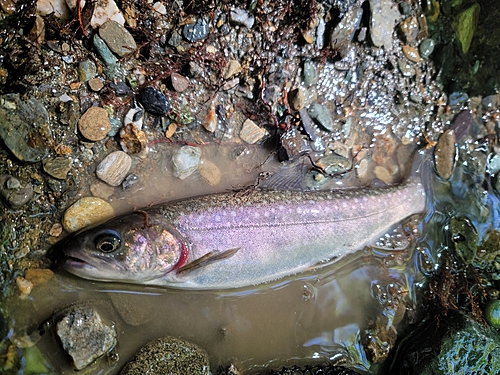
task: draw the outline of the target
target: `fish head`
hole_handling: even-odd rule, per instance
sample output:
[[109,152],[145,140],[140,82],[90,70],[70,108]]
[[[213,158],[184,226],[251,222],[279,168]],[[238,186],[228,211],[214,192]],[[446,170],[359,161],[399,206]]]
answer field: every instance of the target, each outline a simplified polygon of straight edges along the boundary
[[153,220],[144,212],[135,212],[130,214],[111,220],[99,226],[82,231],[64,241],[60,246],[64,256],[62,267],[71,273],[83,278],[95,280],[140,283],[159,278],[183,265],[187,257],[187,247],[181,236],[173,227],[158,220]]

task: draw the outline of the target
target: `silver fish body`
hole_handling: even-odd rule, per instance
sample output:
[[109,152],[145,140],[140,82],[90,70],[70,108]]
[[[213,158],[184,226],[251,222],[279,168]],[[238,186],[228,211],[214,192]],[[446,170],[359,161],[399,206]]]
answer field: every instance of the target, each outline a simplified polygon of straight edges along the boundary
[[[85,278],[193,289],[225,289],[256,285],[299,273],[317,265],[360,249],[409,216],[424,211],[426,200],[422,184],[408,181],[400,187],[322,192],[269,191],[256,189],[247,193],[226,193],[194,198],[152,207],[143,211],[137,211],[78,234],[64,244],[67,257],[64,266],[68,271]],[[192,268],[188,266],[205,257],[209,259]]]

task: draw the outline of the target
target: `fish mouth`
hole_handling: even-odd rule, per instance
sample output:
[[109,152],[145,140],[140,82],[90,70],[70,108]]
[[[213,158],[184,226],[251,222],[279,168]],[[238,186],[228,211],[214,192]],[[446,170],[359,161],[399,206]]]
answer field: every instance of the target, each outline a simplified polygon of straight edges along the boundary
[[97,269],[94,266],[82,259],[74,256],[68,255],[66,254],[64,258],[63,267],[64,268],[69,271],[77,269],[78,270],[86,269],[89,270]]

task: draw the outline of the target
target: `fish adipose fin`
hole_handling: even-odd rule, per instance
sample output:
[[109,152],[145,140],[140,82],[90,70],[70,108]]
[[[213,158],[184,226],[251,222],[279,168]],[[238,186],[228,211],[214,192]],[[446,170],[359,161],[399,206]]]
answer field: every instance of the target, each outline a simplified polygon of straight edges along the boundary
[[227,259],[231,257],[236,254],[236,252],[241,248],[234,248],[229,250],[221,251],[212,251],[196,259],[191,262],[184,265],[177,270],[178,274],[187,272],[195,270],[213,263],[219,261]]

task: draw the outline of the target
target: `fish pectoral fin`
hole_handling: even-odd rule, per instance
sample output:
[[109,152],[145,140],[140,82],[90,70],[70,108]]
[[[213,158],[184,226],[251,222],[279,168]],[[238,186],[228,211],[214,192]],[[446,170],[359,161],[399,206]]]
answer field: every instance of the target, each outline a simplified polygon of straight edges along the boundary
[[196,259],[191,262],[184,265],[177,270],[177,274],[195,270],[218,261],[224,260],[229,258],[236,254],[236,252],[241,248],[234,248],[229,250],[221,251],[212,251]]

